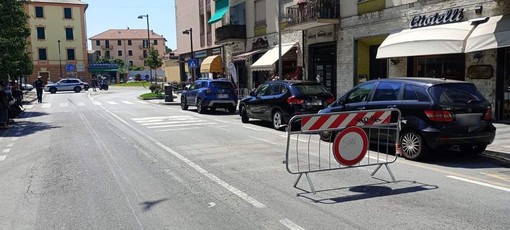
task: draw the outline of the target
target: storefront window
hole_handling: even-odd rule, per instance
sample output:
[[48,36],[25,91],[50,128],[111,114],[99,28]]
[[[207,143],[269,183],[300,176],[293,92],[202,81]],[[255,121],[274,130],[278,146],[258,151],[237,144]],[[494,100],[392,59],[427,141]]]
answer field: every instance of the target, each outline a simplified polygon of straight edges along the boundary
[[416,57],[415,68],[415,76],[418,77],[447,78],[445,79],[464,80],[465,78],[465,54],[455,54],[453,55],[427,56],[421,57]]

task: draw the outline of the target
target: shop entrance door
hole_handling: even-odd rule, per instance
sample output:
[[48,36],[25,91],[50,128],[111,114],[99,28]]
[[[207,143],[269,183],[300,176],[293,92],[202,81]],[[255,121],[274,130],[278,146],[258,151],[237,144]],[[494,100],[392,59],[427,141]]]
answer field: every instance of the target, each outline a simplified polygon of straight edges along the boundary
[[311,62],[312,69],[311,70],[310,80],[317,81],[324,85],[336,98],[336,51],[336,44],[329,44],[327,45],[323,45],[311,46],[310,50]]
[[504,91],[503,98],[503,104],[502,117],[499,119],[502,120],[510,121],[510,48],[506,48],[505,50],[504,67],[504,86],[503,93]]

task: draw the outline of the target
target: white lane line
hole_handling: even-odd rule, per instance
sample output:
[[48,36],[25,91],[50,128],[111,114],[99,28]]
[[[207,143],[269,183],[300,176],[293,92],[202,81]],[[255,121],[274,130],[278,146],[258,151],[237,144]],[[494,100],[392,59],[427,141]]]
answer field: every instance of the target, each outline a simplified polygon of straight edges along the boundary
[[143,104],[149,104],[149,102],[143,101],[137,101],[138,103]]
[[23,107],[29,109],[33,108],[34,105],[23,105]]
[[59,106],[62,107],[68,107],[68,103],[60,103]]
[[164,132],[173,131],[188,130],[195,129],[199,129],[199,127],[191,127],[189,128],[181,128],[171,129],[155,130],[155,132]]
[[10,143],[6,146],[8,147],[12,147],[14,144],[15,143]]
[[191,118],[191,116],[165,116],[163,117],[148,117],[134,118],[130,118],[133,120],[138,122],[139,121],[148,120],[163,119],[167,119],[184,118]]
[[8,155],[0,155],[0,162],[5,160],[7,156]]
[[259,138],[252,136],[251,137],[251,138],[259,140],[270,144],[277,145],[281,145],[281,143],[274,142],[260,138]]
[[12,150],[9,148],[5,149],[4,148],[2,152],[4,153],[8,153]]
[[45,104],[44,104],[40,107],[43,108],[50,108],[51,107],[51,103],[47,103]]
[[255,128],[248,126],[243,126],[244,128],[253,130],[257,131],[261,131],[263,130]]
[[161,128],[167,128],[176,127],[189,126],[206,125],[214,125],[218,123],[198,123],[196,124],[183,124],[169,125],[153,126],[146,127],[150,129]]
[[[154,143],[160,147],[185,163],[200,173],[226,189],[240,198],[257,208],[266,208],[266,206],[260,202],[238,189],[232,186],[226,182],[222,180],[213,174],[208,172],[200,166],[196,164],[177,152],[153,138],[149,136],[145,136],[145,138]],[[132,129],[140,134],[143,134],[143,132],[127,122],[115,114],[103,107],[104,110],[112,116]]]
[[108,105],[109,104],[115,105],[119,103],[112,101],[111,101],[107,101]]
[[97,101],[93,101],[92,104],[97,105],[102,105],[102,103]]
[[490,184],[473,180],[468,179],[460,177],[449,175],[448,178],[454,179],[466,182],[479,185],[488,187],[504,191],[509,192],[510,192],[510,188],[508,188],[500,186]]
[[122,103],[127,104],[135,104],[129,101],[122,101]]
[[284,225],[288,228],[292,230],[304,230],[304,228],[303,228],[298,225],[287,219],[283,219],[279,221],[280,223]]
[[80,107],[83,106],[85,106],[85,103],[83,102],[78,102],[76,105]]

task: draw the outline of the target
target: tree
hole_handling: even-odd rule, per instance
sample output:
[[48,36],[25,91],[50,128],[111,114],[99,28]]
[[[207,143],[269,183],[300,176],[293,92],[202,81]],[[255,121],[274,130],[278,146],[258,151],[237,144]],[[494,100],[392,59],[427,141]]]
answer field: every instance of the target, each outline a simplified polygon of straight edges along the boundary
[[167,54],[173,52],[173,50],[167,46],[165,46],[165,53]]
[[148,56],[144,61],[144,65],[149,67],[151,69],[156,69],[162,66],[163,64],[161,56],[160,58],[158,50],[154,49],[154,48],[152,45],[149,50],[149,52]]
[[3,0],[0,4],[0,28],[2,28],[0,31],[0,80],[7,80],[11,76],[27,75],[33,73],[33,65],[29,54],[27,50],[28,44],[27,38],[30,36],[30,29],[28,25],[28,16],[23,7],[27,0]]

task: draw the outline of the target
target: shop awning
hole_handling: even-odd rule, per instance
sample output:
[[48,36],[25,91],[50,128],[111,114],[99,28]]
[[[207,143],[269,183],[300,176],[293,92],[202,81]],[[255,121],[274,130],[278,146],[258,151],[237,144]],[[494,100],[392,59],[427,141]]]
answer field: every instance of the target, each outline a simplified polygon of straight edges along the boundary
[[253,51],[252,51],[236,55],[232,57],[232,61],[235,62],[243,62],[249,59],[252,55],[263,52],[265,50],[255,50]]
[[208,21],[209,24],[212,24],[221,20],[228,10],[229,8],[229,0],[215,0],[215,12]]
[[[252,71],[269,71],[274,70],[273,65],[279,58],[279,46],[277,45],[268,51],[253,64],[251,66]],[[286,53],[291,49],[293,48],[296,43],[289,43],[287,44],[282,44],[282,56]]]
[[222,64],[222,60],[220,55],[213,55],[215,56],[210,56],[204,59],[202,63],[200,68],[200,72],[207,73],[214,73],[212,72],[222,73],[223,71]]
[[385,58],[400,57],[415,56],[430,55],[445,54],[464,53],[465,42],[469,35],[475,27],[470,20],[464,22],[454,23],[411,29],[407,29],[397,33],[389,35],[379,47],[377,53],[377,59]]
[[474,30],[467,40],[465,52],[471,52],[510,46],[510,14],[502,15],[490,17],[487,22],[479,24]]

